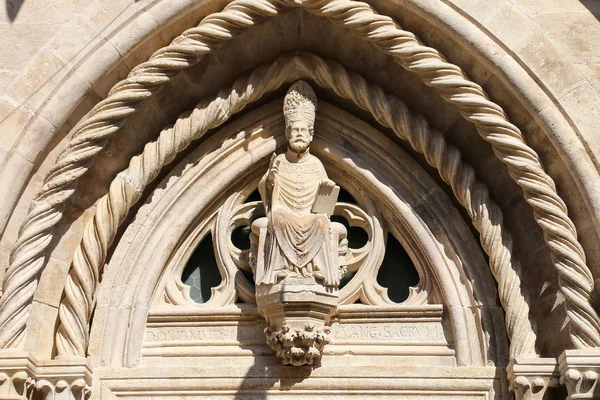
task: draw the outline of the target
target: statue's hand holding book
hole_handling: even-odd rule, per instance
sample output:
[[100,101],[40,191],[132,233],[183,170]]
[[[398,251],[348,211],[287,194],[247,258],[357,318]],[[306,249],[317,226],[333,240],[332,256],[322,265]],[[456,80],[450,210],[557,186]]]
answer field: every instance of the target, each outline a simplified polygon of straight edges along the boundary
[[333,214],[339,193],[340,187],[336,185],[333,181],[329,179],[325,179],[320,183],[315,200],[312,207],[312,213],[321,213],[326,214],[329,218]]

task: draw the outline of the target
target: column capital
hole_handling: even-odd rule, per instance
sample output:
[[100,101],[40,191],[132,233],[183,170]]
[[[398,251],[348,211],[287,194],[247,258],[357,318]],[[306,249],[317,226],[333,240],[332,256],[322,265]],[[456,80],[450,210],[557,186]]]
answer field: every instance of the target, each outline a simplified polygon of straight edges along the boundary
[[28,352],[20,350],[4,349],[0,351],[0,398],[13,400],[23,400],[28,399],[35,383],[35,361],[29,356]]
[[0,350],[0,398],[12,400],[23,400],[30,399],[33,392],[41,393],[43,400],[84,400],[89,397],[92,378],[92,371],[86,358],[78,357],[66,359],[38,361],[27,352],[19,350]]
[[40,362],[37,367],[35,390],[41,392],[44,400],[84,400],[89,397],[92,378],[92,372],[86,358],[80,357],[72,357]]
[[561,382],[566,386],[568,393],[568,399],[589,399],[600,398],[600,394],[596,391],[600,369],[600,348],[588,348],[584,349],[565,350],[559,358],[559,365],[561,377]]
[[507,372],[510,388],[515,395],[516,400],[542,400],[544,395],[549,387],[558,387],[560,376],[557,359],[553,358],[543,358],[527,356],[517,356],[511,360],[507,368]]

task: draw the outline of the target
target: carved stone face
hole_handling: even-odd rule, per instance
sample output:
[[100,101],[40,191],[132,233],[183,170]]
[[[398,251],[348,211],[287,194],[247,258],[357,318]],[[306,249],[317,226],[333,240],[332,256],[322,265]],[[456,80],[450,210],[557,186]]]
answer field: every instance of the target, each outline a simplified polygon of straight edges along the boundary
[[297,153],[301,153],[305,151],[309,146],[313,138],[313,135],[309,126],[308,122],[304,120],[300,120],[298,121],[294,121],[290,123],[286,130],[286,137],[288,141],[289,147],[291,150]]

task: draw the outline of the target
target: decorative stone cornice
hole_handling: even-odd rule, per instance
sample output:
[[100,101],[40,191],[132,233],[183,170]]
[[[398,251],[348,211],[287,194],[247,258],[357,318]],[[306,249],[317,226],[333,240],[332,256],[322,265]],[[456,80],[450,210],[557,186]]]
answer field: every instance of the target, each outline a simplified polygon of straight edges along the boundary
[[592,348],[594,349],[576,350],[565,350],[559,358],[560,382],[566,386],[568,393],[568,399],[593,399],[600,398],[600,394],[598,391],[598,378],[600,371],[600,348]]
[[84,400],[89,397],[92,378],[92,372],[85,358],[79,357],[73,357],[68,359],[41,361],[36,360],[24,351],[11,351],[5,350],[0,352],[0,391],[0,399],[30,399],[34,392],[39,392],[43,400]]
[[561,384],[559,381],[560,377],[556,358],[546,358],[528,357],[524,356],[518,357],[512,359],[507,367],[507,373],[511,390],[515,395],[516,400],[542,400],[546,392],[549,387],[557,387]]

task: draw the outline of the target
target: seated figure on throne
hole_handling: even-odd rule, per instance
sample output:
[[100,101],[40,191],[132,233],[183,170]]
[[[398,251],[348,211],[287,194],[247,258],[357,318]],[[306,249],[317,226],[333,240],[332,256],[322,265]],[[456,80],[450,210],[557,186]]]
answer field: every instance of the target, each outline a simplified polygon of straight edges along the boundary
[[312,211],[318,194],[333,192],[337,184],[329,179],[321,161],[309,152],[309,146],[313,137],[316,108],[316,95],[310,86],[304,81],[298,81],[291,86],[285,97],[284,103],[285,131],[288,147],[286,152],[272,157],[268,170],[259,183],[259,190],[264,204],[267,217],[257,219],[252,225],[253,251],[261,253],[255,256],[255,280],[257,285],[273,285],[289,275],[307,277],[314,277],[316,282],[330,288],[338,288],[345,266],[345,257],[347,249],[346,230],[342,224],[330,221],[328,214]]

